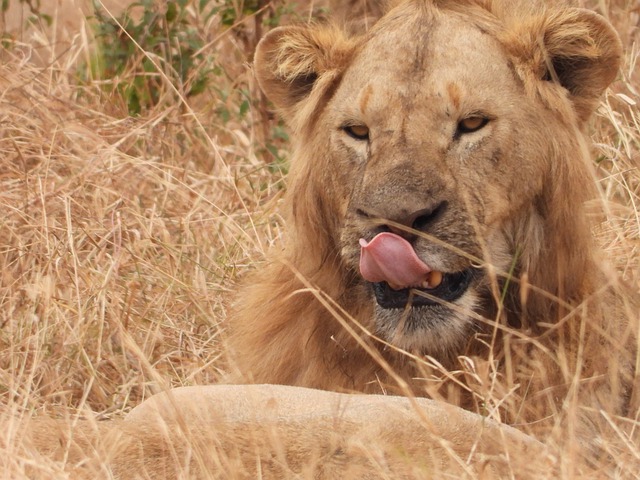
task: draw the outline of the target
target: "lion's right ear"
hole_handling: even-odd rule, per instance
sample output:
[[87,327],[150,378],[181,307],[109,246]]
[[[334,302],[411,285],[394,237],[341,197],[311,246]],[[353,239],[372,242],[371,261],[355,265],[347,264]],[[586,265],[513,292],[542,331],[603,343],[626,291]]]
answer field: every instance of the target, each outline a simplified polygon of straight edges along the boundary
[[344,70],[350,61],[354,48],[354,42],[348,39],[337,29],[330,27],[308,26],[289,26],[276,28],[268,33],[258,44],[255,55],[254,66],[257,79],[262,90],[278,109],[282,110],[286,120],[290,123],[295,122],[293,117],[299,117],[298,113],[302,102],[325,91],[328,86],[333,83]]

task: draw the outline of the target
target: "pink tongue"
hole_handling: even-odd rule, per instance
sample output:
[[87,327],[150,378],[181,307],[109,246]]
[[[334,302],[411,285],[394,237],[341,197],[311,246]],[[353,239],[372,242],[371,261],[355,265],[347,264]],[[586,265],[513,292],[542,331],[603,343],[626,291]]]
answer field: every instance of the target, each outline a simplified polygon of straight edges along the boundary
[[364,239],[360,239],[361,250],[360,265],[360,271],[364,279],[371,282],[379,282],[384,281],[394,286],[419,286],[425,279],[426,274],[432,270],[426,264],[419,259],[410,243],[398,235],[388,232],[383,232],[374,237],[372,241],[368,242]]

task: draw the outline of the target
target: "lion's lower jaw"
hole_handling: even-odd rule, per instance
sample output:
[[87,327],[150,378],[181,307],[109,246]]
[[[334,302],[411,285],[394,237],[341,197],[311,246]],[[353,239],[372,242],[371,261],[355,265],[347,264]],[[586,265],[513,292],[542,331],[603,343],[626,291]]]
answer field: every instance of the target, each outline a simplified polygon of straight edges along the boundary
[[397,348],[411,352],[440,357],[459,350],[467,341],[470,334],[474,329],[474,314],[481,302],[478,293],[471,289],[450,305],[437,305],[425,306],[403,309],[386,309],[376,304],[374,311],[375,324],[378,334],[385,340]]

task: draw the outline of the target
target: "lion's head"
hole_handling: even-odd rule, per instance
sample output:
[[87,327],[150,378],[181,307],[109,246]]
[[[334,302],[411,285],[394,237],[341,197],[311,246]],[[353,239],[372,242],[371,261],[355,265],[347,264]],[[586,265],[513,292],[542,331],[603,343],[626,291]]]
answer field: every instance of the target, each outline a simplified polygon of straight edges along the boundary
[[338,267],[340,287],[321,284],[344,304],[363,302],[372,307],[374,331],[398,346],[438,356],[459,351],[484,318],[505,317],[508,322],[555,321],[559,306],[578,298],[598,280],[590,276],[594,261],[582,204],[593,196],[593,180],[582,132],[601,95],[617,73],[621,47],[616,34],[604,19],[592,12],[575,8],[553,11],[517,9],[509,17],[496,2],[416,0],[401,2],[361,37],[349,38],[327,26],[283,27],[270,32],[258,47],[255,63],[258,80],[265,93],[282,112],[299,140],[292,164],[289,193],[291,238],[290,261],[312,280],[323,269]]

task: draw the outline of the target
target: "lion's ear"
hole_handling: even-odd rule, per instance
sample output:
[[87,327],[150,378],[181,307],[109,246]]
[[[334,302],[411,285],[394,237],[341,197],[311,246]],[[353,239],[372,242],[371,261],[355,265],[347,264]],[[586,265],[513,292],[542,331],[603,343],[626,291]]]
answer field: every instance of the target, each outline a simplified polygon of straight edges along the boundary
[[517,44],[530,43],[524,48],[529,49],[527,63],[533,62],[534,71],[542,80],[559,82],[569,93],[579,119],[583,121],[587,120],[597,105],[601,95],[618,74],[622,50],[621,43],[615,30],[603,17],[589,10],[574,8],[555,12],[543,17],[539,17],[514,29],[512,40]]
[[290,115],[298,109],[300,102],[308,98],[314,90],[331,83],[346,67],[353,51],[353,43],[335,28],[314,26],[308,27],[291,26],[276,28],[268,33],[258,44],[255,55],[254,66],[259,85],[267,97],[291,120]]

